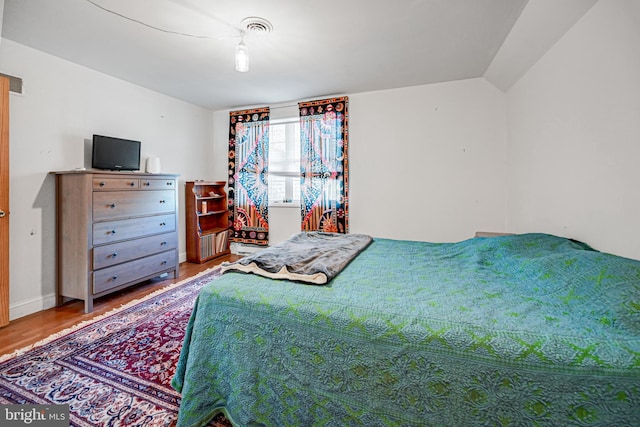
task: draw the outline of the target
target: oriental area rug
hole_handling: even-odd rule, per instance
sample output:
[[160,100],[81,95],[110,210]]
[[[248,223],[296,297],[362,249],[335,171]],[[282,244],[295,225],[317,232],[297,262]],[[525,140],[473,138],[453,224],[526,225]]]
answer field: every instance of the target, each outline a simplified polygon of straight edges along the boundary
[[[0,405],[69,405],[69,424],[73,426],[175,426],[181,396],[170,385],[181,349],[185,330],[195,300],[202,286],[219,276],[221,270],[217,268],[206,271],[186,280],[167,287],[112,311],[50,337],[28,348],[0,357]],[[232,426],[221,414],[209,425],[218,427]]]

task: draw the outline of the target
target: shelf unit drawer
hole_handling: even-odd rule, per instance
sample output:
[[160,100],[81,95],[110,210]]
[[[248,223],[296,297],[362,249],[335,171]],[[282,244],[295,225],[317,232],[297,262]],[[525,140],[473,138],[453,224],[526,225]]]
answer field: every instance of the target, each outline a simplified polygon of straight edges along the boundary
[[132,239],[155,234],[160,234],[176,230],[176,219],[175,214],[167,214],[148,217],[102,222],[93,224],[93,245],[99,245]]
[[93,191],[111,191],[121,189],[136,189],[140,188],[139,181],[138,177],[124,177],[114,178],[94,177],[92,181],[93,183]]
[[149,191],[129,192],[125,191],[95,192],[93,196],[93,221],[107,220],[117,218],[124,218],[133,216],[150,215],[168,212],[175,212],[175,190],[159,190],[157,191]]
[[176,233],[167,233],[138,239],[134,241],[126,241],[93,248],[93,269],[96,270],[143,257],[168,250],[177,248],[177,237]]
[[176,266],[176,251],[172,250],[166,252],[107,268],[94,272],[93,279],[93,293],[98,294],[123,285],[135,280],[155,274],[162,270],[170,270]]

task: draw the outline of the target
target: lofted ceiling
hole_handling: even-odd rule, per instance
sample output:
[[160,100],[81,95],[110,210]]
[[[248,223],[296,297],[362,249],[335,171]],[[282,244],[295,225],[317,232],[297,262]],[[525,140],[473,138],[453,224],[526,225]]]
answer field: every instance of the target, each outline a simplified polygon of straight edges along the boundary
[[[2,37],[155,91],[213,110],[263,104],[273,104],[337,94],[354,93],[473,78],[484,76],[502,90],[506,90],[594,4],[596,0],[403,0],[396,1],[350,0],[325,0],[321,2],[288,0],[4,0]],[[243,31],[250,58],[250,72],[240,74],[234,70],[234,52]],[[248,17],[262,17],[274,26],[271,32],[248,32],[241,22]]]

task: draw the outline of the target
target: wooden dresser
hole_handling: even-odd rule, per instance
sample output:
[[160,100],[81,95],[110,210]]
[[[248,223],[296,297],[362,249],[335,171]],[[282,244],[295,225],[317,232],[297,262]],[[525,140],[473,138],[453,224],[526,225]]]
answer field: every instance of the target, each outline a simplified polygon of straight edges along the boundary
[[70,171],[66,172],[56,172],[57,252],[57,301],[59,305],[71,298],[84,300],[86,313],[93,311],[93,299],[165,273],[172,273],[174,278],[179,276],[178,246],[177,175],[94,171]]

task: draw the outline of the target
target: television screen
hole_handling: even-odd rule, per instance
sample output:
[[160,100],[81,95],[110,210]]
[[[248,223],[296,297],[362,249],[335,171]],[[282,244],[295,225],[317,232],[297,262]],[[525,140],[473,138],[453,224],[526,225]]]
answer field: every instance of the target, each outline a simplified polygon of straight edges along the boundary
[[98,169],[115,170],[127,170],[132,171],[140,169],[140,154],[141,142],[137,141],[100,135],[93,135],[92,160],[92,168]]

